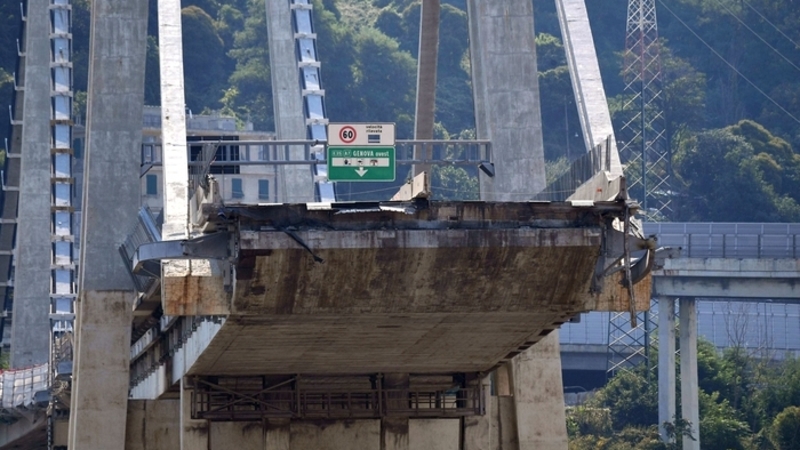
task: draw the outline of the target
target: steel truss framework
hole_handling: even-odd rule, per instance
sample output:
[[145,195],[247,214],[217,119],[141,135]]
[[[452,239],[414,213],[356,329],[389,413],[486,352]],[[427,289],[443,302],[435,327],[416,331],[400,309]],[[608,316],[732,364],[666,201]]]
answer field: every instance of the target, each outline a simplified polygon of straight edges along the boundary
[[[673,211],[671,181],[671,152],[666,143],[660,58],[655,0],[629,0],[628,4],[623,74],[625,85],[625,101],[622,112],[623,120],[619,133],[620,155],[623,164],[630,194],[642,202],[640,213],[644,215],[645,220],[660,220],[670,217]],[[621,370],[628,369],[642,361],[649,365],[650,336],[656,327],[657,319],[648,311],[634,316],[629,313],[611,313],[608,331],[608,361],[607,370],[609,375]]]
[[620,153],[622,161],[626,166],[625,174],[632,197],[637,198],[642,202],[642,213],[652,218],[669,217],[673,209],[671,198],[671,153],[666,144],[660,57],[656,15],[655,0],[629,0],[628,5],[623,75],[625,86],[625,101],[622,114],[623,120],[620,130]]
[[462,381],[468,378],[480,380],[478,376],[468,377],[462,373],[452,377],[453,383],[429,385],[424,384],[407,388],[385,388],[381,374],[353,377],[348,376],[317,378],[297,375],[280,379],[273,377],[192,377],[191,418],[215,421],[245,421],[269,418],[318,419],[345,419],[393,417],[450,418],[480,415],[485,413],[483,386],[478,382],[467,384]]

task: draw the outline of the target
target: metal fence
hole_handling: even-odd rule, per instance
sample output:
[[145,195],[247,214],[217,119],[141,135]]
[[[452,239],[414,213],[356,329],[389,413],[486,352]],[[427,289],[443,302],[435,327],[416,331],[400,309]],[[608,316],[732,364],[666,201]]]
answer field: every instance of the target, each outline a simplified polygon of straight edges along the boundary
[[45,364],[29,368],[13,370],[6,370],[0,373],[0,402],[2,406],[0,410],[0,417],[6,420],[21,416],[21,409],[33,409],[47,406],[49,399],[49,364]]
[[800,224],[775,223],[645,223],[644,229],[647,235],[658,235],[658,246],[680,247],[682,257],[705,258],[789,258],[796,259],[800,254],[798,250],[800,230]]

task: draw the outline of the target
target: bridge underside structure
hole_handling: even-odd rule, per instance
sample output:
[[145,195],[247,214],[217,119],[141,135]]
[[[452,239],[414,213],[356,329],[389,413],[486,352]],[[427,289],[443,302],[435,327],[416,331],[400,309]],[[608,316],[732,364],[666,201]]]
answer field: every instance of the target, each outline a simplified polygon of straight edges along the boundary
[[[560,188],[558,201],[531,201],[545,186],[532,11],[530,0],[468,0],[478,136],[492,145],[492,158],[481,176],[481,202],[435,202],[422,192],[400,200],[348,203],[329,202],[318,189],[321,202],[314,202],[312,167],[319,166],[321,145],[315,141],[313,158],[299,163],[288,160],[302,153],[303,145],[289,144],[280,168],[280,204],[244,204],[220,201],[214,178],[194,179],[190,189],[185,134],[179,0],[159,0],[159,43],[161,50],[164,223],[157,225],[144,213],[135,218],[141,185],[138,168],[147,2],[94,0],[93,7],[79,292],[76,308],[75,366],[69,381],[69,448],[143,448],[398,449],[565,448],[566,436],[556,327],[580,312],[592,310],[638,311],[648,307],[651,244],[631,232],[630,218],[636,208],[627,201],[612,139],[587,143],[587,153]],[[312,139],[328,119],[304,117],[297,99],[322,93],[298,84],[298,68],[318,74],[319,62],[297,59],[296,48],[316,49],[311,34],[276,29],[301,22],[310,30],[312,5],[306,0],[267,0],[272,45],[272,73],[281,139]],[[147,222],[146,230],[124,238],[126,227]],[[633,265],[634,252],[645,255]]]
[[[160,299],[166,315],[189,312],[227,317],[198,359],[183,368],[186,374],[253,375],[401,372],[414,373],[488,372],[519,354],[577,313],[595,309],[628,308],[626,295],[617,279],[608,278],[604,292],[597,283],[596,268],[612,220],[624,212],[624,202],[609,202],[586,208],[563,203],[414,202],[344,203],[311,210],[305,205],[211,207],[205,225],[219,229],[218,251],[235,251],[216,276],[210,273],[162,281],[184,287],[166,290],[167,296]],[[139,251],[139,258],[165,254],[168,243],[156,243]],[[175,379],[160,381],[152,386],[169,386]],[[213,293],[213,302],[202,291]]]

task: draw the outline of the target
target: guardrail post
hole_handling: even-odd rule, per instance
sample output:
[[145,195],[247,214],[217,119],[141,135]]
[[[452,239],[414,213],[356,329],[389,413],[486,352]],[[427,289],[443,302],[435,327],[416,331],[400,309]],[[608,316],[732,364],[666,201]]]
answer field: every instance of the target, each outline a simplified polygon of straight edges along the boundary
[[757,257],[760,258],[761,258],[762,251],[762,236],[760,233],[757,238]]
[[723,234],[722,237],[722,257],[725,258],[726,258],[726,250],[727,234]]

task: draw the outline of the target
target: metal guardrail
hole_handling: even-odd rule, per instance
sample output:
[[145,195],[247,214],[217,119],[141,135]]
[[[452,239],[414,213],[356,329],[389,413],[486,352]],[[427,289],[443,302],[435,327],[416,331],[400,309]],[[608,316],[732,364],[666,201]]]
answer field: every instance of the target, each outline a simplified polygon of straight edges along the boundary
[[[213,144],[218,147],[234,147],[236,151],[228,153],[235,155],[231,160],[213,159],[207,157],[191,159],[190,166],[202,166],[210,163],[210,167],[229,166],[315,165],[321,162],[316,158],[317,148],[325,145],[326,141],[303,140],[281,141],[273,140],[244,141],[194,142],[187,145],[187,151],[191,152],[191,148],[207,144]],[[487,163],[491,161],[491,143],[487,140],[398,140],[395,145],[397,165],[419,164],[472,165],[476,166],[482,162]],[[158,167],[162,165],[162,146],[157,144],[143,144],[143,154],[148,155],[143,160],[143,167]],[[433,157],[429,159],[414,159],[415,149],[430,150]],[[292,150],[302,146],[302,158],[292,158]]]
[[800,257],[800,224],[773,223],[644,223],[644,230],[647,235],[657,235],[659,246],[681,247],[681,256],[696,258],[785,258],[796,259]]
[[[611,146],[611,138],[609,135],[606,140],[578,158],[573,161],[567,172],[563,174],[536,196],[536,200],[551,201],[564,201],[574,193],[581,185],[589,180],[596,174],[602,170],[610,170],[609,166]],[[603,167],[603,161],[606,161],[606,167]]]

